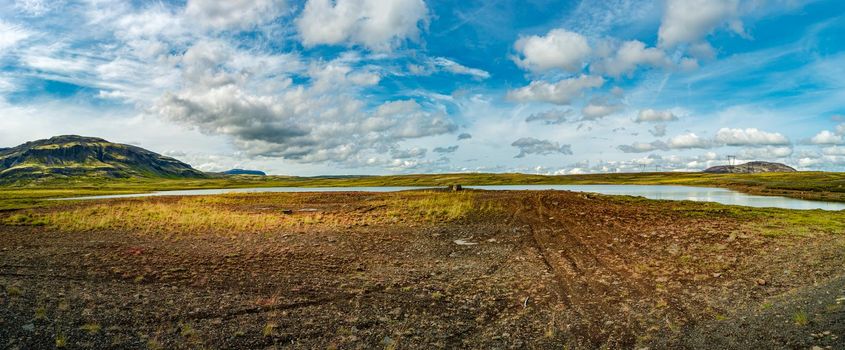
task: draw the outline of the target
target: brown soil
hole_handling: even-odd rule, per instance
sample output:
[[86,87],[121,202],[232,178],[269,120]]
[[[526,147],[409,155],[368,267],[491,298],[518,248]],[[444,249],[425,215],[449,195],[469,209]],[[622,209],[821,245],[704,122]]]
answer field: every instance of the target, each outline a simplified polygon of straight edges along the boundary
[[[308,207],[345,220],[349,225],[304,225],[273,233],[157,235],[153,233],[105,232],[66,233],[53,228],[0,226],[0,348],[24,349],[65,347],[70,348],[422,348],[617,349],[640,348],[845,348],[845,236],[825,234],[801,237],[767,237],[748,230],[741,219],[727,215],[694,215],[698,204],[650,201],[635,201],[566,192],[480,192],[480,201],[504,204],[503,212],[487,212],[452,221],[409,220],[371,224],[360,217],[380,214],[384,208],[360,206],[384,194],[328,193],[294,207],[240,206],[237,210],[297,213]],[[149,200],[167,202],[179,198],[157,198]]]

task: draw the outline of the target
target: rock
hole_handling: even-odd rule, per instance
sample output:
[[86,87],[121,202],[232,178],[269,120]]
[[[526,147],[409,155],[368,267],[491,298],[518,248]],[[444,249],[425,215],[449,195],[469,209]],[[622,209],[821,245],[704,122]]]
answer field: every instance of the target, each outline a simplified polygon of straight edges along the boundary
[[469,242],[468,239],[458,239],[453,241],[455,244],[460,245],[467,246],[476,245],[479,243],[473,242]]
[[453,184],[455,185],[449,185],[448,188],[449,191],[453,191],[453,192],[457,191],[461,191],[463,190],[462,185],[458,184]]
[[768,282],[764,279],[760,278],[755,280],[756,284],[760,286],[765,286],[767,283]]
[[284,214],[288,215],[293,214],[293,210],[289,209],[283,209],[285,210],[280,211]]

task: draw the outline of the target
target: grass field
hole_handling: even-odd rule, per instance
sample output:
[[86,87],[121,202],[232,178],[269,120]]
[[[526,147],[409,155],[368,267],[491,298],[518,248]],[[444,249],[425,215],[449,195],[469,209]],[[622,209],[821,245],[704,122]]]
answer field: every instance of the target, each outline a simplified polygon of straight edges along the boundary
[[836,201],[845,201],[845,173],[811,172],[790,173],[738,174],[672,173],[633,173],[549,176],[524,174],[500,174],[478,173],[380,176],[296,177],[274,176],[263,177],[245,176],[235,176],[204,179],[163,179],[143,178],[121,179],[92,178],[71,180],[60,179],[34,183],[10,184],[0,187],[0,210],[32,207],[49,204],[43,199],[92,195],[138,193],[168,190],[226,188],[271,187],[335,187],[358,186],[444,186],[452,184],[473,185],[563,184],[638,184],[708,186],[728,188],[748,193],[767,195],[779,195],[797,198]]

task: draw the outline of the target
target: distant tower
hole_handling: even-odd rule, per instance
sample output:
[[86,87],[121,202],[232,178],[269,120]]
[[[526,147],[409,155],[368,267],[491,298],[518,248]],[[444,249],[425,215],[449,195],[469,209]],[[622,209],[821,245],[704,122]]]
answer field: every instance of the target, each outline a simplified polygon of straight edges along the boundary
[[727,155],[727,156],[729,163],[730,166],[734,166],[735,165],[736,157],[735,155]]

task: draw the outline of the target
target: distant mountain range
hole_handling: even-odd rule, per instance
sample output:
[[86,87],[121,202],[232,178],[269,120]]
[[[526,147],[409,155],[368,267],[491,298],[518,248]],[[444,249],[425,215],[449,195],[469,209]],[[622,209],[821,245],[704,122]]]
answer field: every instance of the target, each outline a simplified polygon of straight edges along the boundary
[[266,173],[256,170],[234,169],[226,171],[224,171],[223,174],[228,175],[249,175],[262,176],[266,176]]
[[5,183],[26,180],[78,177],[127,178],[134,177],[167,178],[204,178],[209,176],[180,161],[135,146],[113,143],[100,138],[66,135],[26,143],[16,147],[0,149],[0,181]]
[[711,167],[703,171],[706,173],[755,173],[778,172],[795,172],[795,169],[784,164],[759,161],[756,161],[738,165],[724,165]]
[[[231,175],[251,175],[266,176],[264,172],[255,170],[233,169],[222,173],[212,174],[202,172],[181,161],[152,152],[136,146],[114,143],[98,138],[69,135],[30,142],[11,148],[0,148],[0,183],[9,183],[47,179],[89,177],[112,178],[202,178]],[[794,168],[778,163],[756,161],[739,165],[731,165],[717,166],[706,169],[704,173],[752,173],[775,172],[795,172]],[[343,176],[329,176],[325,178],[343,178]]]

